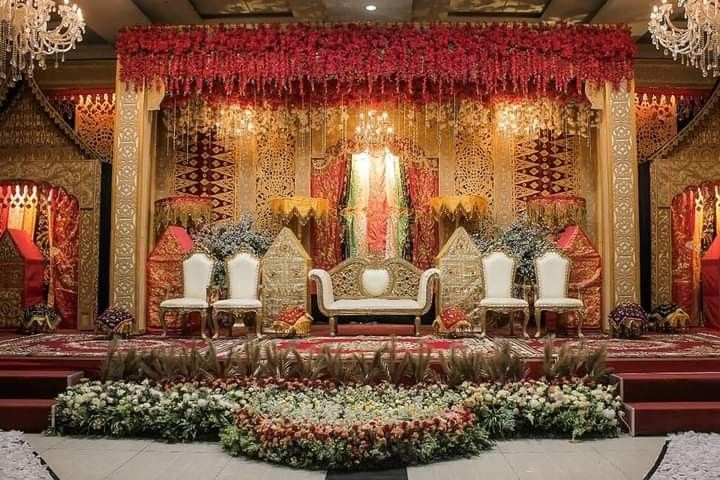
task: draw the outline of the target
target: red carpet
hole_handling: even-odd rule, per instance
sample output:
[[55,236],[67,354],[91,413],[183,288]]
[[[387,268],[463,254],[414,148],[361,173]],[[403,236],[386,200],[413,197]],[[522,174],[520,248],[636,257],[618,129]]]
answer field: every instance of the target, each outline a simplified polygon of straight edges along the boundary
[[[105,336],[79,333],[67,334],[42,334],[5,339],[0,341],[0,357],[36,357],[103,358],[106,354],[111,341]],[[202,352],[207,350],[207,342],[201,339],[163,337],[151,335],[145,335],[119,340],[118,351],[126,351],[133,349],[140,351],[149,351],[155,349],[168,349],[175,348],[190,349],[194,345]],[[228,351],[234,345],[239,345],[247,341],[241,337],[232,339],[219,339],[214,342],[216,349],[220,352]]]
[[[495,350],[501,342],[509,341],[514,353],[531,361],[542,358],[545,339],[526,339],[515,337],[503,337],[446,339],[428,335],[417,337],[407,335],[389,336],[353,336],[331,337],[323,335],[327,329],[321,325],[313,329],[313,336],[303,339],[263,339],[262,342],[271,341],[281,348],[296,348],[302,352],[319,353],[324,345],[334,350],[340,347],[348,354],[371,352],[395,338],[398,348],[402,351],[418,352],[423,347],[447,352],[452,348],[486,352]],[[608,348],[609,358],[614,361],[635,360],[684,360],[691,361],[720,360],[720,335],[708,332],[685,334],[651,334],[639,340],[614,339],[601,335],[593,335],[580,339],[573,337],[557,338],[552,341],[556,349],[567,342],[574,348],[598,348],[603,345]],[[26,336],[13,336],[0,339],[0,359],[18,358],[61,357],[77,359],[102,359],[106,354],[110,341],[104,336],[81,333],[58,333]],[[207,342],[197,338],[162,337],[154,335],[143,335],[119,341],[118,351],[126,351],[133,348],[143,352],[155,349],[190,348],[194,345],[203,352],[207,350]],[[214,341],[214,346],[221,356],[249,341],[257,341],[252,337],[224,337]],[[686,371],[694,370],[686,367]]]
[[407,336],[388,337],[368,336],[357,336],[355,337],[311,337],[303,339],[268,339],[263,343],[272,343],[279,349],[294,349],[305,355],[317,355],[327,346],[333,353],[340,351],[343,356],[351,356],[357,354],[368,356],[384,346],[389,346],[394,342],[396,351],[402,354],[409,353],[416,354],[422,351],[430,351],[436,359],[440,352],[447,354],[453,349],[460,351],[467,351],[488,353],[496,349],[496,344],[490,339],[484,339],[473,337],[469,338],[447,339],[430,336],[421,337]]

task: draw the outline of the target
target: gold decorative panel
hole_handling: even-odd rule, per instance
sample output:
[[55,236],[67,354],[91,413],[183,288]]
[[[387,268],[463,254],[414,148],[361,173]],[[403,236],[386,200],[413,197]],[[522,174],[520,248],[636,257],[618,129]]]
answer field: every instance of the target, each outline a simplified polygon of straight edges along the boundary
[[261,276],[263,283],[263,288],[261,292],[263,307],[263,330],[271,330],[273,319],[285,308],[300,307],[308,311],[309,305],[308,275],[311,265],[311,259],[291,230],[287,228],[283,228],[261,260]]
[[62,187],[70,194],[77,198],[81,209],[78,300],[78,326],[82,329],[94,329],[94,320],[97,313],[97,295],[99,266],[98,249],[100,205],[100,157],[80,139],[60,117],[34,83],[25,84],[8,105],[0,118],[0,180],[26,179]]
[[482,279],[482,272],[481,251],[467,232],[463,227],[458,227],[438,255],[436,264],[440,272],[440,293],[438,297],[438,310],[442,311],[447,308],[458,307],[469,313],[473,310],[481,295]]
[[117,306],[136,314],[136,247],[137,221],[136,217],[138,194],[137,188],[140,127],[140,95],[136,90],[123,88],[118,94],[116,107],[118,110],[116,139],[113,171],[113,227],[112,290],[111,301]]
[[646,160],[677,134],[677,113],[675,97],[671,96],[667,97],[663,96],[657,97],[653,95],[644,94],[635,96],[635,102],[637,129],[637,156],[639,161]]
[[106,94],[102,95],[83,95],[75,109],[75,131],[89,147],[93,149],[103,159],[109,161],[113,156],[113,148],[115,113],[115,95]]
[[256,207],[255,214],[256,214],[255,227],[260,231],[273,235],[280,231],[281,225],[272,216],[270,209],[270,202],[273,198],[293,196],[295,191],[295,140],[294,135],[282,129],[274,129],[257,135]]
[[614,302],[639,302],[639,274],[637,224],[637,211],[638,205],[636,184],[637,164],[634,148],[634,134],[631,96],[626,87],[610,91],[610,108],[609,115],[610,119],[613,200],[612,209],[614,245]]
[[489,207],[492,211],[494,196],[493,180],[494,176],[493,154],[493,140],[492,129],[486,124],[470,128],[459,130],[455,140],[455,195],[461,195],[470,194],[481,195],[487,199]]
[[672,234],[670,208],[674,196],[682,192],[686,187],[708,181],[720,180],[720,131],[717,127],[720,117],[720,92],[716,89],[701,112],[668,144],[651,158],[652,163],[650,167],[651,188],[652,268],[652,299],[653,305],[672,302]]

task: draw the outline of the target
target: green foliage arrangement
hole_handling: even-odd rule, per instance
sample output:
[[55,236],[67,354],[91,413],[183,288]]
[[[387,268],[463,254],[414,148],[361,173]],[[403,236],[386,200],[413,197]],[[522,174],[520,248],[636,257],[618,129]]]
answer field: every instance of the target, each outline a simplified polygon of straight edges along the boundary
[[192,234],[194,245],[203,249],[214,256],[218,261],[215,268],[213,280],[216,285],[225,286],[225,279],[224,260],[232,255],[242,247],[249,247],[259,256],[265,255],[273,240],[266,235],[255,230],[253,216],[247,213],[242,215],[238,223],[213,223],[204,225],[201,229]]
[[521,217],[506,229],[498,229],[493,239],[485,234],[476,234],[474,239],[479,248],[484,252],[494,247],[501,246],[509,249],[517,259],[516,282],[520,284],[531,284],[535,283],[534,259],[544,251],[553,246],[549,230],[542,225],[530,222],[526,217]]

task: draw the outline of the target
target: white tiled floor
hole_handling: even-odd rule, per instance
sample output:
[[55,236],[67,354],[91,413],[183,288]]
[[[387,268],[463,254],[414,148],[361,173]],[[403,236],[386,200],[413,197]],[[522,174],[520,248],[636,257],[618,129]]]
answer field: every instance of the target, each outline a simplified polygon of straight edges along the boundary
[[[300,471],[232,457],[223,452],[217,443],[170,444],[141,440],[117,440],[53,437],[38,435],[25,435],[28,440],[62,480],[183,480],[237,480],[323,480],[326,472]],[[657,458],[665,439],[661,437],[646,437],[640,438],[623,437],[615,439],[588,441],[575,443],[564,440],[518,440],[498,442],[495,448],[476,457],[408,468],[409,480],[487,479],[498,480],[536,479],[569,480],[642,480]]]

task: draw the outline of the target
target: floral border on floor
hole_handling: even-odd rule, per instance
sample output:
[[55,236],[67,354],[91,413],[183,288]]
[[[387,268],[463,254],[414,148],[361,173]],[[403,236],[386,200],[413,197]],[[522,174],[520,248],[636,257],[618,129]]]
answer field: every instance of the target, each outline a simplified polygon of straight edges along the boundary
[[491,439],[515,436],[604,437],[618,435],[622,401],[615,394],[615,387],[591,383],[581,379],[483,384],[463,383],[455,388],[434,382],[407,386],[382,383],[374,386],[318,380],[247,379],[165,383],[146,381],[86,382],[70,388],[57,398],[55,423],[57,433],[161,438],[170,441],[220,438],[229,453],[300,468],[349,470],[429,463],[447,458],[474,455],[491,446]]

